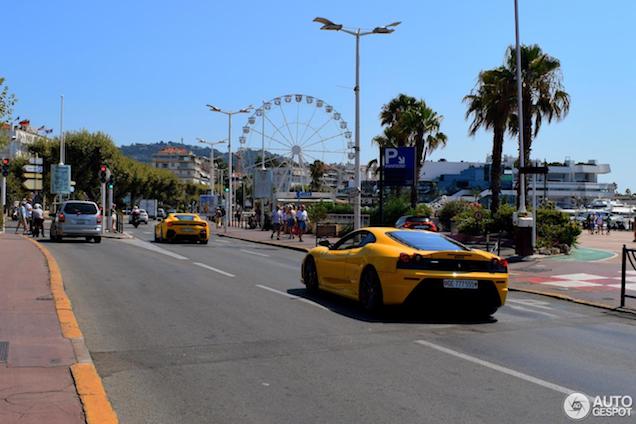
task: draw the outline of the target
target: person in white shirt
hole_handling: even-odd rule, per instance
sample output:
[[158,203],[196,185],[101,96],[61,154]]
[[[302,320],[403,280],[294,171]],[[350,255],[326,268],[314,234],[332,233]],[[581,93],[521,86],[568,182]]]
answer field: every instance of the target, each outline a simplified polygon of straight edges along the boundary
[[277,236],[277,240],[280,240],[281,224],[282,219],[283,221],[283,214],[281,210],[280,205],[276,205],[276,207],[273,211],[272,216],[272,234],[270,235],[270,239],[273,239],[275,232]]
[[302,236],[306,230],[307,226],[308,216],[307,212],[305,209],[304,205],[300,205],[298,210],[296,213],[296,218],[298,225],[298,231],[299,241],[302,242]]
[[43,226],[44,218],[44,212],[41,205],[38,203],[36,203],[31,211],[32,215],[32,233],[33,237],[37,237],[41,234],[44,238],[44,230]]

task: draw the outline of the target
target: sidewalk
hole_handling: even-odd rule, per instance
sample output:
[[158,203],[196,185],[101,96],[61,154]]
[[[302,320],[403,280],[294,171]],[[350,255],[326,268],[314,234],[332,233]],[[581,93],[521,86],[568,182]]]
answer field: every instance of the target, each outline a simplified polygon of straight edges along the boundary
[[3,271],[0,281],[0,392],[0,423],[61,423],[68,424],[85,422],[82,406],[75,387],[70,368],[76,361],[73,347],[69,339],[63,337],[57,315],[49,282],[49,271],[44,257],[35,245],[22,237],[12,234],[2,234],[0,238],[0,267]]

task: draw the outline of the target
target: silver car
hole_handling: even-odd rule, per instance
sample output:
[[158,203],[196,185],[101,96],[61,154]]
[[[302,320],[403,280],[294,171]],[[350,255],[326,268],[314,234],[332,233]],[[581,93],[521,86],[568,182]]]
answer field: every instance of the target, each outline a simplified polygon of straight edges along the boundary
[[58,209],[53,219],[50,230],[50,238],[54,241],[59,241],[64,237],[85,237],[87,241],[93,240],[96,243],[101,243],[102,217],[96,203],[89,201],[84,201],[70,200],[62,203]]

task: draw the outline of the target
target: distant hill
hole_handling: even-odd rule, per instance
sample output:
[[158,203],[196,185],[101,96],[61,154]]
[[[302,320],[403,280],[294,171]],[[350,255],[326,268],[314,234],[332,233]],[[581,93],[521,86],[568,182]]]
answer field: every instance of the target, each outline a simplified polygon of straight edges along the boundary
[[[162,142],[146,144],[140,143],[135,143],[119,147],[123,154],[140,162],[147,163],[151,163],[154,154],[167,147],[177,147],[184,148],[192,152],[198,156],[209,157],[210,153],[210,148],[205,145],[192,145],[169,141],[171,142]],[[245,154],[245,162],[253,165],[260,156],[261,150],[248,150]],[[215,159],[220,158],[227,163],[228,156],[227,152],[222,152],[215,149],[214,151]],[[266,152],[266,157],[270,156],[269,152]]]

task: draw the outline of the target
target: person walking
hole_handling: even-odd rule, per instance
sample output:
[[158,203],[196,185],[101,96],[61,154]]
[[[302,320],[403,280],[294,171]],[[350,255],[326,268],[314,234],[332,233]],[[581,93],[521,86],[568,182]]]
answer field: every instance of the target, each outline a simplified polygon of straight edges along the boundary
[[603,233],[604,235],[604,225],[603,218],[602,214],[599,214],[597,218],[597,223],[598,233],[602,235]]
[[28,234],[32,234],[33,230],[33,222],[32,215],[33,207],[31,202],[32,202],[31,198],[28,198],[26,203],[25,205],[26,211],[26,215],[29,231],[28,229]]
[[289,232],[289,239],[294,239],[296,212],[293,207],[293,205],[289,205],[288,207],[286,219],[287,223],[287,228]]
[[606,230],[606,235],[610,235],[611,225],[611,221],[610,216],[608,213],[605,218]]
[[272,214],[272,232],[269,239],[273,239],[274,234],[276,233],[277,238],[275,239],[280,240],[281,222],[283,218],[282,213],[280,206],[281,205],[276,205],[276,207]]
[[34,238],[40,237],[40,233],[44,238],[44,229],[43,225],[44,219],[44,212],[41,205],[37,202],[32,209],[32,234]]
[[23,229],[23,234],[27,234],[27,226],[26,209],[25,204],[26,206],[26,201],[27,200],[23,199],[20,204],[19,208],[18,209],[18,223],[16,227],[15,233],[17,234],[20,228],[21,225]]
[[307,226],[308,218],[307,210],[306,212],[304,205],[300,204],[298,211],[296,213],[296,218],[298,225],[298,231],[299,241],[302,242],[302,236],[306,230]]

